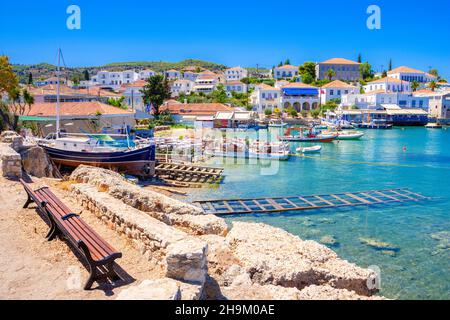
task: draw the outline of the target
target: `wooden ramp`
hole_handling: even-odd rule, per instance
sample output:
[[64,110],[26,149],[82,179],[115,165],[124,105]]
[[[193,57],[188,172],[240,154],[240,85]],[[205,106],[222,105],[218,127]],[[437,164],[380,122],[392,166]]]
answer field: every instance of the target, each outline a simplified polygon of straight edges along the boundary
[[219,215],[246,214],[252,214],[293,211],[345,207],[352,207],[356,206],[395,203],[414,202],[432,199],[417,193],[415,193],[406,188],[400,188],[398,189],[374,190],[367,191],[331,194],[298,196],[271,198],[237,199],[193,201],[201,206],[205,213]]
[[162,163],[156,164],[155,171],[157,176],[168,179],[182,182],[211,183],[220,182],[222,179],[223,168],[196,166],[188,164]]

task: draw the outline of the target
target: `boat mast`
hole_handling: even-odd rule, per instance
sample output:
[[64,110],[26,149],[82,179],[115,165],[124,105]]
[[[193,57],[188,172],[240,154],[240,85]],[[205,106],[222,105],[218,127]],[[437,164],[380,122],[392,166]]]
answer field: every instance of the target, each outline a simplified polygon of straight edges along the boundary
[[56,137],[59,138],[60,136],[60,62],[61,50],[59,47],[58,52],[58,57],[57,76],[57,93],[56,112]]

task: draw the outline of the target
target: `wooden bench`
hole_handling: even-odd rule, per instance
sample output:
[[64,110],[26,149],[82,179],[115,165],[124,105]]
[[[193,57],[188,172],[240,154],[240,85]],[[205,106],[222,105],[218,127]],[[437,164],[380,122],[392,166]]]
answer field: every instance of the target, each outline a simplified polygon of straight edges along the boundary
[[38,211],[47,216],[50,222],[50,228],[46,237],[48,241],[52,240],[59,234],[65,238],[85,257],[89,267],[90,275],[84,286],[84,290],[89,290],[94,282],[100,279],[109,278],[114,281],[121,279],[114,270],[113,264],[115,259],[119,258],[123,255],[116,250],[104,240],[78,215],[74,213],[53,194],[49,188],[45,187],[34,190],[24,181],[19,179],[28,195],[28,198],[24,206],[26,209],[32,202],[36,203]]

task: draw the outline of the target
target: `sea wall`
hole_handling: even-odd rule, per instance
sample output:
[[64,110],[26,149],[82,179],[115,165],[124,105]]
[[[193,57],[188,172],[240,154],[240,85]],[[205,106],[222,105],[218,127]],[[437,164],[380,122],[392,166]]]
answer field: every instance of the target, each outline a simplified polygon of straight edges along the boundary
[[0,170],[1,170],[0,174],[5,177],[12,179],[16,179],[21,177],[22,173],[21,158],[20,154],[18,153],[6,143],[0,143]]
[[[201,299],[379,299],[372,296],[376,291],[372,286],[376,274],[370,270],[362,268],[340,258],[330,249],[314,241],[305,241],[283,230],[260,223],[235,222],[229,231],[223,219],[203,214],[200,209],[150,190],[145,190],[129,182],[116,173],[104,169],[82,166],[71,175],[71,190],[77,201],[111,228],[123,236],[130,238],[143,255],[152,263],[158,264],[165,269],[166,280],[161,281],[167,288],[160,291],[169,298],[184,299],[175,289],[174,280],[184,291],[184,298]],[[151,297],[156,284],[150,281],[142,283],[119,296],[129,299],[143,299]],[[190,219],[177,220],[181,217]]]

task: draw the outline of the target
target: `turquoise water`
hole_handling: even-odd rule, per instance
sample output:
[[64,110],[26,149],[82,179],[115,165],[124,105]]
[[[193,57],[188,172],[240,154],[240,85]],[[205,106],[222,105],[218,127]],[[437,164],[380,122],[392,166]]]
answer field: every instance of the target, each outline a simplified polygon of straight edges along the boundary
[[[256,221],[282,228],[304,239],[323,241],[323,236],[333,236],[337,243],[328,246],[342,257],[363,267],[378,266],[381,270],[381,294],[389,298],[412,299],[450,299],[450,130],[441,130],[421,128],[396,128],[388,131],[367,130],[365,136],[359,141],[345,141],[323,144],[322,153],[305,157],[291,157],[289,161],[279,162],[275,166],[273,175],[261,175],[261,168],[270,162],[258,164],[245,164],[241,159],[234,165],[231,159],[214,159],[209,163],[225,167],[225,180],[219,187],[193,190],[188,200],[209,199],[332,193],[401,187],[406,187],[435,199],[429,202],[383,206],[333,209],[305,212],[292,212],[280,214],[266,214],[228,217],[227,220]],[[359,238],[368,238],[388,243],[397,249],[389,252],[375,249],[362,242]],[[279,134],[276,129],[270,133],[273,138]],[[300,145],[296,143],[291,146],[293,150]]]

